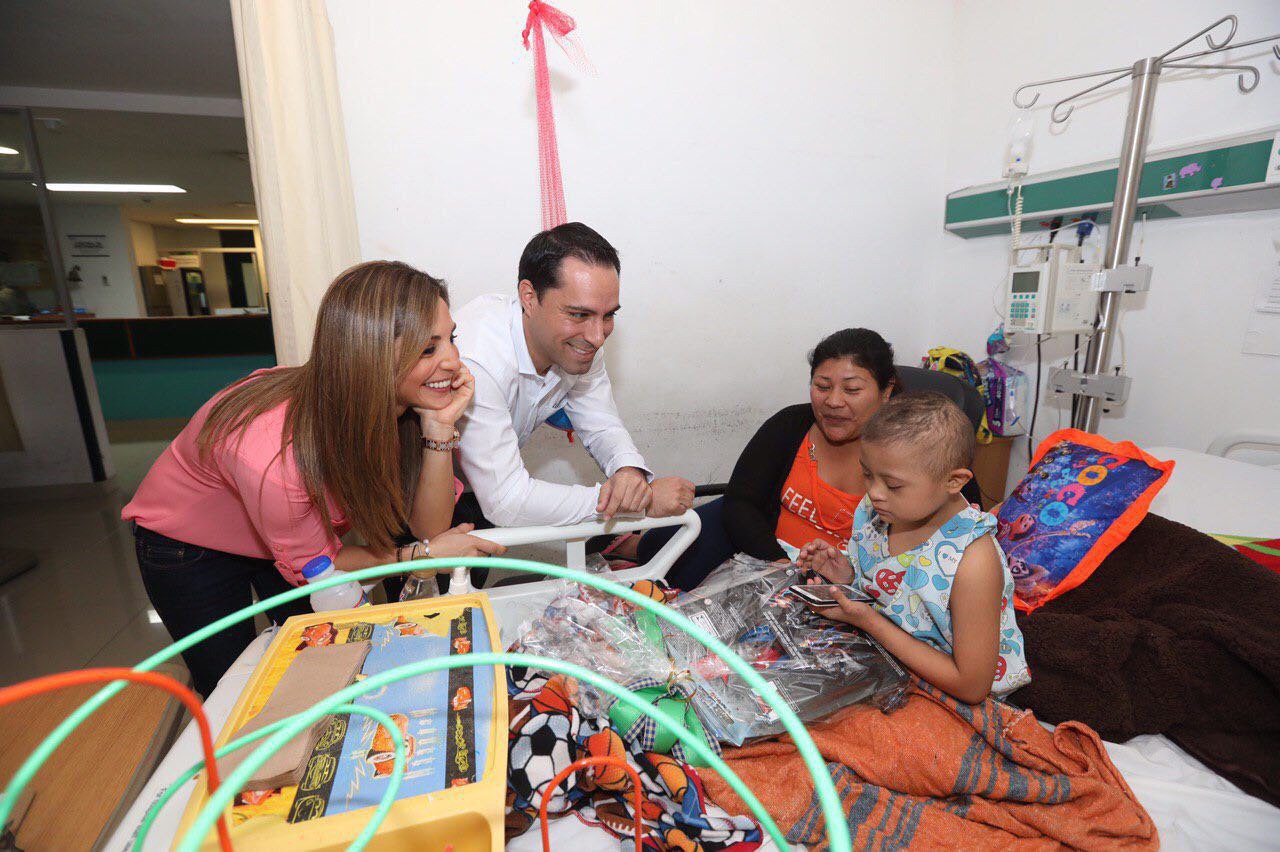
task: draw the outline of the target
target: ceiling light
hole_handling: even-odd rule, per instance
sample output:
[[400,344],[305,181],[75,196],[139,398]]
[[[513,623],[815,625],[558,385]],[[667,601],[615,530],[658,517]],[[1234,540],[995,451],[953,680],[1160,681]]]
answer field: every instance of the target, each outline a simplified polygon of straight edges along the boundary
[[17,155],[21,152],[13,148],[2,146],[0,146],[0,155]]
[[64,192],[136,193],[185,193],[186,189],[170,184],[132,184],[100,183],[48,183],[47,187],[49,191]]
[[260,220],[254,219],[205,218],[179,218],[174,220],[181,224],[204,225],[258,225]]

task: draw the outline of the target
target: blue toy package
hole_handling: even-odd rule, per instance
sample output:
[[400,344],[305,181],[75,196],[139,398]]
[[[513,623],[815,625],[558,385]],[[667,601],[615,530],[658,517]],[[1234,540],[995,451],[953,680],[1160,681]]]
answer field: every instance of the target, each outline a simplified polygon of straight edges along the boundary
[[987,343],[988,358],[978,365],[986,387],[987,419],[989,427],[995,435],[1006,437],[1021,435],[1027,432],[1022,413],[1028,393],[1028,380],[1026,374],[996,357],[1010,350],[1002,323],[989,337]]

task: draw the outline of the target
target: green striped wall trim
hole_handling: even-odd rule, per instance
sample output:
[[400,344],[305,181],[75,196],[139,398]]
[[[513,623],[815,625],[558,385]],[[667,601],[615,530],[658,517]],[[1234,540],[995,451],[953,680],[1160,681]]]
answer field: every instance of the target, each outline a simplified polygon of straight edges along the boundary
[[[1269,138],[1182,152],[1174,156],[1158,154],[1144,164],[1139,193],[1141,212],[1155,219],[1184,215],[1176,207],[1177,200],[1191,193],[1220,192],[1232,196],[1231,190],[1264,184],[1274,139]],[[1074,217],[1097,212],[1100,223],[1106,221],[1113,200],[1118,169],[1115,165],[1100,165],[1097,169],[1026,184],[1022,188],[1024,228],[1034,228],[1039,220],[1071,209]],[[1009,198],[1006,184],[1000,183],[951,193],[946,199],[945,220],[946,228],[966,238],[1009,232]],[[1260,209],[1256,200],[1243,209]],[[1276,205],[1263,203],[1263,207],[1280,206],[1280,193]],[[983,221],[1002,218],[1001,222]]]

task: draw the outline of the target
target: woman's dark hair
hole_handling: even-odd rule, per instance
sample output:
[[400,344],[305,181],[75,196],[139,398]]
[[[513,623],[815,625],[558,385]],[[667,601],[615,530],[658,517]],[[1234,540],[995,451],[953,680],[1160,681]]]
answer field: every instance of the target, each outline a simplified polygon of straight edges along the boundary
[[894,364],[894,354],[892,346],[877,332],[864,328],[851,328],[838,331],[823,339],[809,354],[808,359],[811,370],[811,378],[818,367],[829,360],[847,358],[856,365],[870,372],[881,391],[892,383],[895,395],[901,390]]
[[599,233],[579,222],[570,222],[539,233],[532,238],[523,251],[518,267],[518,281],[529,280],[539,300],[545,290],[559,287],[558,272],[561,264],[566,257],[574,257],[588,264],[611,267],[620,273],[620,260],[617,250]]

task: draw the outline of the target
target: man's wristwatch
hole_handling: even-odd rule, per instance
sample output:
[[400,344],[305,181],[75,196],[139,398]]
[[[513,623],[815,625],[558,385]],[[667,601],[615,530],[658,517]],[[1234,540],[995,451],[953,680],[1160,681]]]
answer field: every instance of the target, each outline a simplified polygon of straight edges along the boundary
[[460,446],[460,434],[455,428],[451,438],[445,441],[442,441],[423,436],[423,445],[425,449],[438,452],[451,452]]

